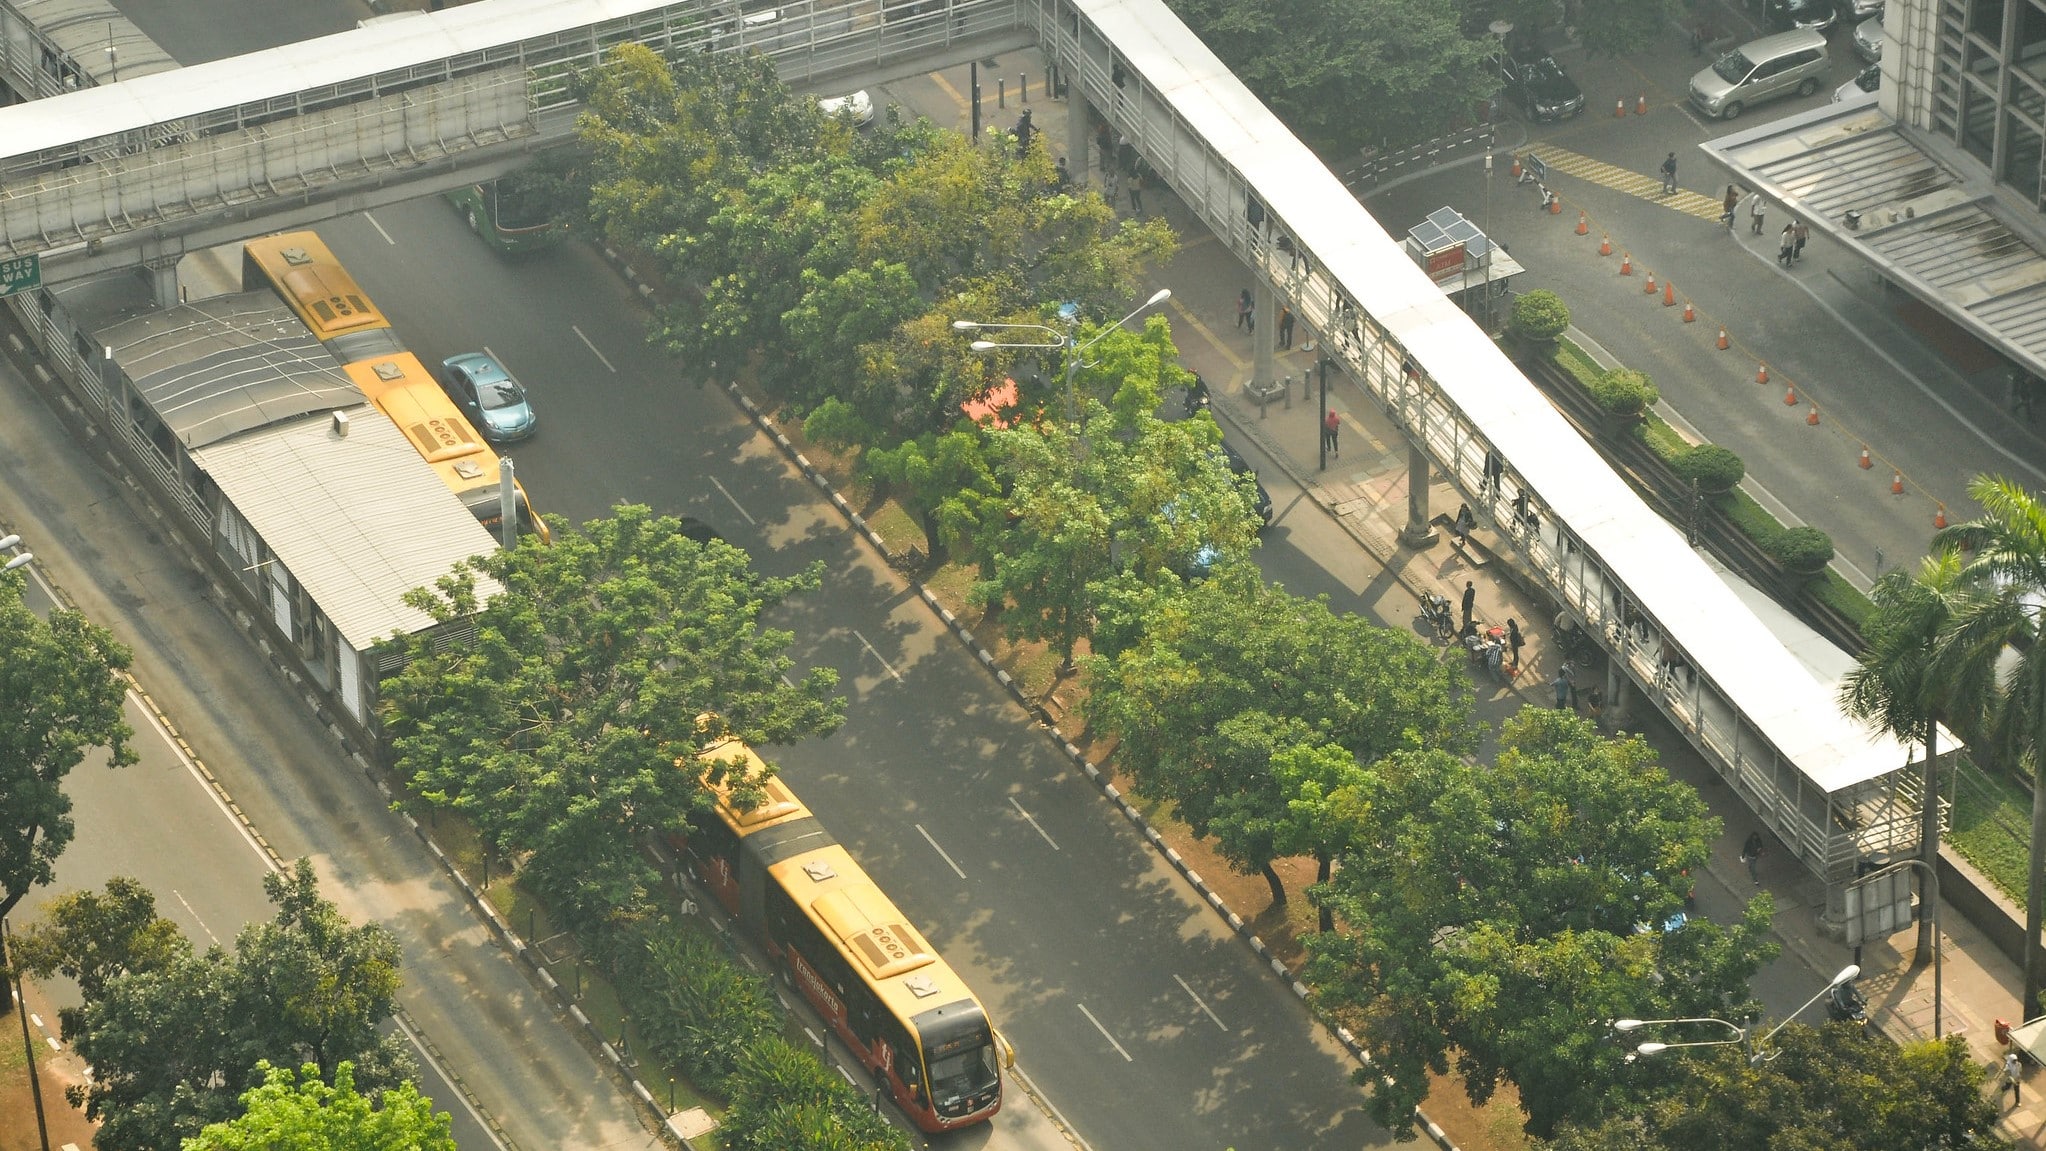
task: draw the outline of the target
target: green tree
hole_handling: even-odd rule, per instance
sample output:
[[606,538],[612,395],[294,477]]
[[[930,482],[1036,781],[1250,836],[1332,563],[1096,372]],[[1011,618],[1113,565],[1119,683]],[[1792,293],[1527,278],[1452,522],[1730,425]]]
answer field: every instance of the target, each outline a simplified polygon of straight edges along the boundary
[[1666,36],[1666,29],[1678,12],[1675,0],[1574,0],[1576,18],[1572,22],[1585,49],[1592,55],[1617,58],[1635,53]]
[[108,632],[69,609],[54,609],[44,621],[23,602],[24,576],[18,571],[0,575],[0,725],[0,916],[9,915],[32,888],[52,882],[55,862],[75,835],[70,801],[61,788],[66,775],[94,748],[105,748],[109,767],[128,766],[136,761],[123,711],[130,652]]
[[[1982,517],[1947,527],[1934,536],[1934,548],[1956,548],[1969,556],[1954,580],[1968,591],[1956,604],[1954,616],[1937,657],[1949,704],[1977,750],[1997,755],[2032,781],[2033,805],[2026,901],[2026,932],[2022,956],[2024,1018],[2041,1015],[2041,967],[2039,949],[2042,909],[2046,909],[2046,635],[2041,634],[2040,602],[2046,595],[2046,504],[2016,481],[1980,475],[1969,484],[1969,495],[1984,509]],[[2015,652],[2014,666],[2007,671],[2000,668],[2009,652]]]
[[315,1064],[306,1064],[296,1073],[260,1060],[256,1069],[264,1081],[240,1097],[244,1112],[232,1120],[208,1125],[196,1136],[183,1140],[183,1151],[456,1151],[448,1113],[434,1113],[431,1100],[421,1096],[410,1081],[384,1091],[374,1100],[355,1089],[353,1063],[344,1061],[334,1069],[331,1087]]
[[[609,518],[557,530],[554,544],[489,553],[411,601],[446,620],[473,618],[474,640],[440,650],[424,635],[409,641],[410,664],[384,685],[384,713],[399,769],[429,802],[467,813],[496,852],[523,857],[531,880],[576,913],[600,916],[638,905],[660,878],[640,848],[649,838],[679,824],[703,793],[696,771],[677,769],[714,739],[733,733],[758,746],[834,731],[844,713],[830,669],[813,669],[792,687],[784,681],[790,633],[761,626],[765,613],[820,582],[821,563],[791,577],[766,577],[752,570],[746,554],[718,540],[700,544],[684,535],[678,520],[625,504]],[[476,604],[478,577],[493,579],[505,589],[486,604]],[[729,765],[705,765],[720,779]],[[758,781],[731,779],[742,790]]]
[[1397,750],[1436,747],[1464,753],[1477,743],[1467,678],[1409,636],[1330,609],[1325,599],[1305,600],[1262,582],[1253,569],[1223,573],[1154,604],[1140,640],[1113,658],[1094,659],[1088,717],[1118,733],[1117,762],[1141,795],[1169,801],[1197,835],[1216,835],[1219,849],[1239,869],[1264,875],[1277,903],[1287,894],[1271,864],[1284,853],[1313,854],[1324,864],[1350,842],[1357,769]]
[[[400,1036],[379,1034],[378,1026],[393,1013],[401,958],[396,940],[381,924],[352,925],[321,896],[309,861],[301,859],[287,873],[266,875],[265,890],[277,910],[271,921],[249,925],[239,934],[233,954],[216,947],[201,956],[161,942],[161,929],[148,930],[167,962],[107,976],[98,993],[65,1019],[65,1036],[95,1071],[89,1082],[66,1089],[70,1099],[103,1125],[94,1143],[102,1151],[155,1151],[199,1134],[204,1127],[234,1117],[239,1096],[262,1080],[261,1063],[307,1066],[330,1080],[344,1063],[352,1065],[355,1081],[374,1092],[407,1081],[414,1068]],[[74,902],[53,909],[51,938],[76,942],[79,954],[59,956],[57,963],[82,969],[115,950],[116,940],[87,938],[94,922],[108,922],[121,936],[132,938],[133,914],[109,920],[99,907]]]
[[66,893],[51,901],[42,919],[14,940],[12,956],[23,972],[40,979],[57,973],[74,980],[87,1001],[102,997],[109,981],[129,973],[162,970],[189,956],[191,946],[174,923],[157,915],[153,894],[133,878],[117,876],[107,881],[104,893],[88,891]]
[[1746,982],[1775,949],[1767,940],[1772,902],[1759,896],[1735,925],[1676,918],[1720,828],[1691,787],[1671,780],[1642,740],[1602,738],[1588,721],[1562,711],[1527,708],[1503,726],[1496,762],[1485,768],[1438,749],[1402,750],[1373,762],[1356,800],[1358,839],[1313,898],[1336,911],[1337,930],[1310,938],[1306,978],[1318,1002],[1359,1033],[1373,1054],[1371,1114],[1390,1127],[1404,1128],[1427,1090],[1428,1072],[1446,1073],[1453,1059],[1474,1102],[1484,1103],[1502,1080],[1516,1084],[1530,1131],[1546,1136],[1560,1119],[1598,1115],[1608,1093],[1624,1083],[1622,1051],[1599,1038],[1589,1021],[1615,1017],[1735,1016],[1748,1009]]
[[[1949,684],[1936,665],[1939,638],[1952,625],[1961,594],[1962,559],[1948,548],[1925,559],[1916,574],[1894,569],[1877,580],[1870,596],[1876,610],[1861,630],[1867,645],[1842,683],[1839,701],[1849,715],[1872,723],[1901,741],[1921,744],[1924,752],[1921,789],[1921,855],[1927,866],[1937,868],[1939,835],[1938,733]],[[1927,892],[1919,920],[1916,963],[1931,961],[1936,910]]]

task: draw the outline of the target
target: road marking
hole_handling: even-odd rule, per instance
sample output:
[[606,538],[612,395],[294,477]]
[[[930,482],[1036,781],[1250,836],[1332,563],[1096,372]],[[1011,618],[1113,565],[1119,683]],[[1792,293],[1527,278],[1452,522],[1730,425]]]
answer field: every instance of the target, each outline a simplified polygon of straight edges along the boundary
[[904,683],[903,679],[887,660],[857,629],[853,629],[853,633],[867,650],[898,683]]
[[737,512],[747,521],[749,525],[757,526],[757,522],[715,476],[709,476],[709,480],[732,505]]
[[1652,176],[1600,161],[1548,144],[1541,144],[1530,148],[1529,153],[1541,159],[1552,173],[1560,173],[1671,208],[1684,214],[1715,222],[1721,218],[1724,203],[1720,199],[1682,189],[1664,196],[1659,175]]
[[1242,371],[1248,362],[1235,353],[1214,330],[1210,328],[1175,298],[1168,305],[1179,323],[1190,327],[1213,346],[1230,364],[1233,370]]
[[217,947],[222,943],[199,914],[177,889],[173,889],[173,894]]
[[510,1151],[491,1124],[469,1100],[468,1093],[458,1085],[453,1070],[429,1052],[423,1037],[400,1015],[394,1015],[392,1021],[405,1035],[415,1048],[440,1070],[449,1084],[455,1088],[454,1093],[474,1122],[489,1138],[493,1146],[500,1151]]
[[916,828],[927,842],[955,872],[958,877],[962,879],[966,878],[965,873],[935,840],[921,824],[915,824]]
[[617,370],[589,338],[581,330],[577,325],[571,324],[571,329],[603,364],[612,374],[617,374]]
[[1215,1024],[1219,1028],[1225,1032],[1230,1030],[1209,1007],[1201,997],[1178,975],[1174,973],[1173,977],[1186,993]]
[[1008,800],[1015,809],[1046,842],[1052,846],[1054,850],[1061,850],[1059,846],[1028,812],[1012,796]]
[[386,241],[390,246],[396,246],[395,240],[380,224],[370,212],[365,211],[361,214]]
[[1075,1004],[1080,1011],[1097,1029],[1102,1035],[1127,1062],[1133,1062],[1133,1058],[1116,1040],[1092,1013],[1088,1010],[1084,1004]]
[[928,74],[936,86],[941,89],[959,110],[963,112],[968,108],[967,98],[939,72],[933,72]]

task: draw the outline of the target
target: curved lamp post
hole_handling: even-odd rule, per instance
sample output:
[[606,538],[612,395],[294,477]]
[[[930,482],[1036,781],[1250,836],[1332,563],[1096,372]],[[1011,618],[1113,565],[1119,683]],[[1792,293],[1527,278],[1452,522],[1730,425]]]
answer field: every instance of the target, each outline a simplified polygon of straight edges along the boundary
[[1689,1024],[1715,1024],[1733,1032],[1733,1038],[1674,1043],[1644,1042],[1636,1046],[1636,1055],[1649,1056],[1671,1049],[1739,1044],[1745,1048],[1750,1064],[1758,1064],[1774,1057],[1775,1053],[1767,1050],[1768,1041],[1821,997],[1860,975],[1859,965],[1850,964],[1796,1010],[1791,1013],[1758,1040],[1751,1040],[1748,1029],[1715,1017],[1692,1017],[1654,1020],[1620,1019],[1613,1022],[1614,1030],[1625,1033],[1649,1026]]
[[0,564],[0,571],[12,571],[25,566],[35,560],[32,552],[20,551],[21,537],[17,534],[10,534],[0,538],[0,549],[13,550],[18,552]]
[[1076,388],[1077,373],[1083,364],[1083,354],[1132,319],[1170,298],[1172,291],[1162,287],[1138,307],[1112,325],[1107,325],[1085,344],[1078,344],[1079,309],[1077,304],[1069,302],[1059,306],[1059,318],[1063,329],[1041,324],[991,323],[956,319],[951,326],[956,331],[1032,331],[1051,337],[1051,342],[1005,342],[983,339],[973,340],[969,347],[978,353],[1001,349],[1058,349],[1064,352],[1066,360],[1064,370],[1069,421],[1079,421]]

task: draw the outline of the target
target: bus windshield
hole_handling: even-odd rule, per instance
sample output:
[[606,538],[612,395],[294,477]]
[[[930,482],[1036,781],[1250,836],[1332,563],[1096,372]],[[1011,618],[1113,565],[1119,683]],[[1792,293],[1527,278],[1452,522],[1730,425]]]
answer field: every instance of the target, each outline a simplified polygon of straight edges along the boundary
[[998,1081],[999,1073],[995,1050],[991,1041],[978,1046],[933,1059],[930,1066],[933,1083],[933,1100],[942,1112],[947,1103],[983,1093]]

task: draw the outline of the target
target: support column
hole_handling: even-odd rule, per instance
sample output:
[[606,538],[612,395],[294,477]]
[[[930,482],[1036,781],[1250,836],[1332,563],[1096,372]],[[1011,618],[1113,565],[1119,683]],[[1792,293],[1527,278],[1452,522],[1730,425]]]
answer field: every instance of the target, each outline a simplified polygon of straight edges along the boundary
[[178,258],[172,257],[146,260],[140,272],[150,288],[155,304],[160,308],[169,308],[181,302],[177,270]]
[[1630,721],[1633,698],[1633,681],[1620,667],[1617,656],[1607,660],[1605,693],[1609,702],[1602,719],[1606,726],[1615,728]]
[[1069,86],[1066,104],[1065,132],[1066,150],[1071,177],[1076,190],[1099,185],[1099,181],[1090,178],[1091,162],[1097,158],[1098,150],[1095,146],[1091,129],[1092,109],[1081,90]]
[[1277,383],[1276,362],[1276,294],[1268,283],[1253,273],[1256,330],[1253,334],[1254,364],[1253,383],[1259,386],[1269,386]]
[[1418,444],[1409,440],[1408,522],[1400,537],[1402,545],[1419,550],[1430,546],[1440,537],[1430,521],[1430,460]]

